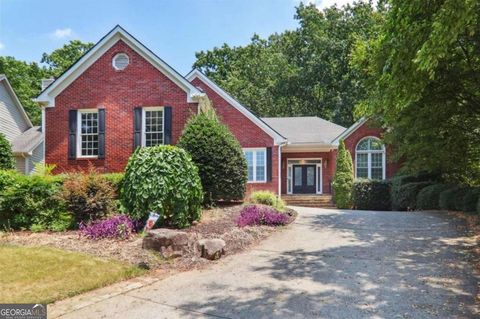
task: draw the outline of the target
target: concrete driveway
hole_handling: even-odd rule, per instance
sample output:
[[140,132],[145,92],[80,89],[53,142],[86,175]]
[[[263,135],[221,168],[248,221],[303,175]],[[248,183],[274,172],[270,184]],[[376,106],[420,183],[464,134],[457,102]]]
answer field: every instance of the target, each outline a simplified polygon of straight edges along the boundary
[[285,230],[274,235],[251,251],[227,258],[204,270],[182,273],[143,287],[98,302],[64,315],[63,318],[287,318],[472,318],[479,315],[474,305],[478,279],[469,261],[466,246],[470,244],[464,233],[462,221],[437,213],[380,212],[329,210],[310,208],[296,208],[299,212],[299,219]]

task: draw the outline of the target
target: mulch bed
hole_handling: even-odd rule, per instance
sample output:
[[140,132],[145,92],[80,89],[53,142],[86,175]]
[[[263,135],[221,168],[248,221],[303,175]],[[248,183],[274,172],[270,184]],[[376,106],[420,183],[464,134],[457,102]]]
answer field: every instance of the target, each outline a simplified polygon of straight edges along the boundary
[[[0,233],[0,244],[10,244],[34,246],[49,246],[72,251],[85,253],[104,258],[114,259],[134,265],[146,265],[152,269],[177,270],[186,270],[203,266],[210,262],[200,257],[194,252],[193,244],[183,256],[175,259],[166,259],[154,252],[142,249],[142,235],[136,235],[126,240],[105,239],[93,240],[80,236],[78,231],[70,231],[59,233],[49,232],[35,233],[27,231],[14,232]],[[189,234],[189,242],[193,243],[202,238],[222,238],[226,243],[226,255],[234,254],[244,250],[275,232],[278,228],[266,226],[237,227],[235,221],[241,210],[242,205],[234,205],[215,208],[204,211],[201,221],[190,227],[182,230]],[[296,212],[292,210],[287,210],[291,223],[296,217]]]

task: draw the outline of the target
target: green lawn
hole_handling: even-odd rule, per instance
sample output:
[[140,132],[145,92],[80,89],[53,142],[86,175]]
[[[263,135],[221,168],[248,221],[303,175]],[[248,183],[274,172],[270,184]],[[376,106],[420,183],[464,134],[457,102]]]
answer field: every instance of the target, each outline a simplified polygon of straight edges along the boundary
[[44,247],[26,247],[7,245],[0,245],[0,302],[5,303],[48,303],[132,277],[142,273],[138,268],[126,265],[119,262],[100,259],[84,254],[69,252],[57,249]]

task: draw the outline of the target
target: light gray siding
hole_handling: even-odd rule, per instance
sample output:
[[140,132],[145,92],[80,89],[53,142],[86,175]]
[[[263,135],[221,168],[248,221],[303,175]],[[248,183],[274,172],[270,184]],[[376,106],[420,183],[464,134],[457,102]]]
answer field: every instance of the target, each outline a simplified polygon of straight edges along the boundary
[[0,82],[0,83],[0,132],[6,135],[7,139],[11,142],[14,138],[18,136],[30,127],[19,109],[15,104],[8,90],[4,81]]
[[27,174],[32,174],[35,170],[35,165],[38,163],[42,163],[44,162],[43,158],[43,154],[44,142],[43,142],[37,146],[32,152],[32,155],[27,158],[28,162],[28,170]]
[[20,156],[15,156],[15,164],[16,170],[20,173],[25,174],[25,171],[26,159]]

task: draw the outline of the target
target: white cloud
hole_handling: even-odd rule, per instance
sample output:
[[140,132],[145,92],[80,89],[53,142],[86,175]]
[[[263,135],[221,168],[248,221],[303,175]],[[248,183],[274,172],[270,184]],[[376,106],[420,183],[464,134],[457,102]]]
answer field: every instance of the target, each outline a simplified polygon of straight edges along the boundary
[[52,37],[56,39],[61,39],[66,38],[72,36],[73,32],[71,28],[65,28],[63,29],[57,29],[53,32],[51,34]]
[[0,43],[0,50],[4,49],[5,47],[5,46],[1,41]]
[[303,0],[297,2],[302,2],[305,4],[314,4],[319,10],[335,5],[336,3],[337,7],[341,7],[347,4],[351,4],[355,1],[353,0]]

